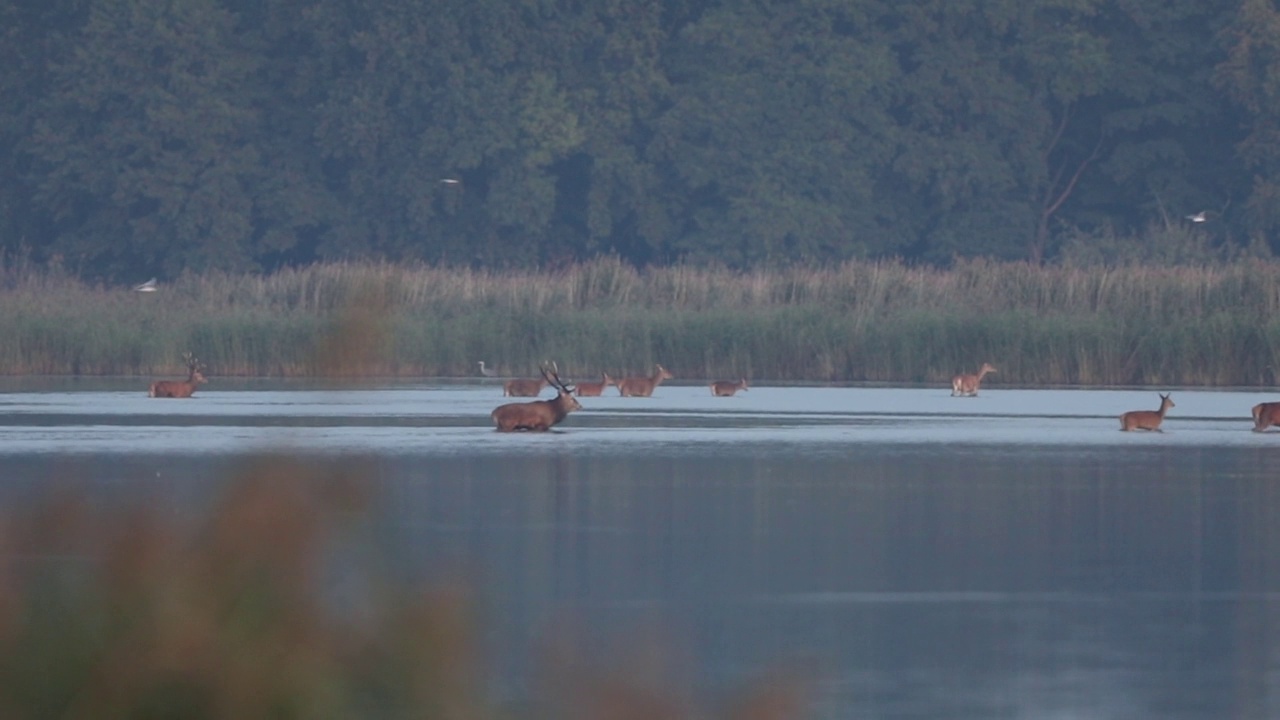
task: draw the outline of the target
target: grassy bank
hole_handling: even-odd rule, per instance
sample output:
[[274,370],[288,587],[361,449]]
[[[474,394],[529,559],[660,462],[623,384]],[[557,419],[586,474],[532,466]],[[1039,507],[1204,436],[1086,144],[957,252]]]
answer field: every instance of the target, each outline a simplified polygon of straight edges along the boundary
[[211,375],[296,376],[341,375],[472,376],[480,359],[510,375],[533,373],[540,359],[555,358],[566,376],[643,371],[660,361],[683,379],[744,375],[759,381],[940,382],[989,360],[1000,369],[993,381],[1020,384],[1271,385],[1280,352],[1280,262],[1194,268],[1072,268],[970,261],[947,271],[888,262],[861,262],[823,269],[785,269],[747,273],[682,266],[638,271],[614,260],[601,260],[553,272],[498,272],[372,264],[330,264],[263,276],[236,275],[185,276],[149,295],[21,268],[4,269],[0,289],[0,374],[180,375],[182,353],[191,350],[207,364]]

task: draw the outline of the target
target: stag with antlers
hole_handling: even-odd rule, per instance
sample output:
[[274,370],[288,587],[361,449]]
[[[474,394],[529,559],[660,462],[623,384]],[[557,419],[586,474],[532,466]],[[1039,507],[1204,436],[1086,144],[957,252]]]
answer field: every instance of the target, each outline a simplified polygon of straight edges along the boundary
[[177,381],[165,380],[153,382],[150,386],[148,396],[155,398],[187,398],[191,397],[198,385],[207,381],[203,374],[204,366],[189,351],[182,356],[188,368],[189,375],[186,381]]
[[546,431],[563,420],[571,412],[581,409],[581,405],[573,395],[573,388],[564,384],[559,377],[556,367],[553,363],[550,367],[543,365],[540,369],[547,383],[557,390],[556,399],[505,404],[492,411],[491,415],[499,431],[507,432],[524,430],[531,431]]

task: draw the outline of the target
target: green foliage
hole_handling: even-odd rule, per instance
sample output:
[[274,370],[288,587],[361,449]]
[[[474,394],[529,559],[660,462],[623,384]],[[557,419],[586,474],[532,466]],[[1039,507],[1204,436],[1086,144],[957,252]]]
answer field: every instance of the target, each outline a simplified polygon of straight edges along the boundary
[[740,268],[898,257],[944,265],[959,257],[1052,260],[1061,244],[1114,234],[1140,243],[1158,242],[1146,228],[1213,209],[1213,245],[1278,245],[1275,61],[1276,9],[1262,0],[1232,6],[1184,0],[909,0],[755,0],[739,3],[511,3],[500,0],[444,0],[427,6],[407,0],[121,1],[107,5],[66,0],[41,5],[0,0],[0,92],[15,99],[0,109],[0,249],[97,278],[177,277],[183,272],[264,270],[349,259],[428,262],[499,268],[553,267],[611,255],[639,266],[687,261]]
[[1271,237],[1280,226],[1280,150],[1280,61],[1280,12],[1273,3],[1265,0],[1245,0],[1224,33],[1227,43],[1227,57],[1217,68],[1216,81],[1235,102],[1248,112],[1247,134],[1240,143],[1239,151],[1244,163],[1253,173],[1251,190],[1246,205],[1248,230],[1256,234]]
[[75,54],[56,63],[52,78],[54,87],[32,139],[42,170],[37,198],[52,208],[58,233],[50,249],[79,268],[98,267],[117,271],[134,264],[174,274],[186,267],[244,269],[250,266],[254,185],[261,168],[257,149],[244,141],[254,132],[253,95],[244,89],[257,69],[258,53],[241,43],[233,16],[213,0],[182,3],[140,0],[126,4],[92,5]]
[[687,233],[678,243],[682,255],[744,266],[760,262],[837,260],[863,255],[876,239],[863,236],[866,228],[874,228],[873,174],[892,154],[882,90],[898,79],[889,50],[868,25],[863,4],[816,1],[794,4],[754,3],[727,6],[710,12],[684,31],[671,73],[681,80],[673,90],[675,105],[661,120],[667,155],[675,173],[701,202],[688,208]]

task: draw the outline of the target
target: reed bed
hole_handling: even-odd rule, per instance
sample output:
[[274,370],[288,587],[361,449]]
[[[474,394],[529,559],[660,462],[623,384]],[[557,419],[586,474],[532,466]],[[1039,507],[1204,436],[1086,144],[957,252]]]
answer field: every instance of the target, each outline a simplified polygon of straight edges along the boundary
[[[533,374],[540,360],[554,358],[568,376],[644,372],[660,361],[682,379],[745,375],[758,381],[935,383],[989,361],[1000,368],[997,382],[1019,384],[1270,386],[1280,358],[1280,263],[1269,261],[1195,267],[1075,267],[968,261],[946,270],[891,262],[852,262],[830,268],[785,268],[745,272],[687,265],[639,270],[610,257],[553,271],[498,271],[369,263],[332,263],[262,275],[186,275],[148,295],[24,268],[0,270],[0,374],[180,375],[182,353],[194,352],[215,375],[306,376],[333,374],[458,377],[475,375],[477,359],[506,374]],[[324,365],[321,344],[354,311],[367,320],[349,323],[349,342],[371,343],[359,366]],[[375,339],[357,338],[372,322],[386,331]]]

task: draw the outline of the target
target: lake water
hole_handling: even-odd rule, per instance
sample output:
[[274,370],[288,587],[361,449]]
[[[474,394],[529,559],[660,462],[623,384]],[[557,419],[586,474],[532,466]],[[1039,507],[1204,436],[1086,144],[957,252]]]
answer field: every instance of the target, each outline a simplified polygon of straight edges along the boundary
[[496,383],[401,383],[345,389],[282,383],[213,381],[190,400],[149,400],[137,381],[36,380],[0,385],[0,497],[10,509],[32,501],[46,484],[72,477],[95,502],[147,496],[185,506],[199,505],[236,463],[258,452],[283,452],[324,459],[358,458],[378,492],[373,512],[398,571],[428,580],[465,568],[485,602],[485,639],[495,696],[517,699],[528,692],[540,642],[555,629],[569,627],[585,652],[607,663],[635,648],[639,637],[660,643],[681,673],[680,688],[711,701],[777,667],[804,667],[813,679],[813,718],[1256,718],[1280,716],[1280,494],[1272,470],[1280,465],[1280,431],[1251,433],[1250,406],[1280,397],[1259,392],[1175,390],[1163,433],[1121,433],[1118,414],[1159,405],[1156,391],[984,389],[978,398],[951,398],[943,388],[755,387],[733,398],[713,398],[705,387],[662,385],[653,398],[591,397],[552,434],[494,433],[488,413],[504,400]]

